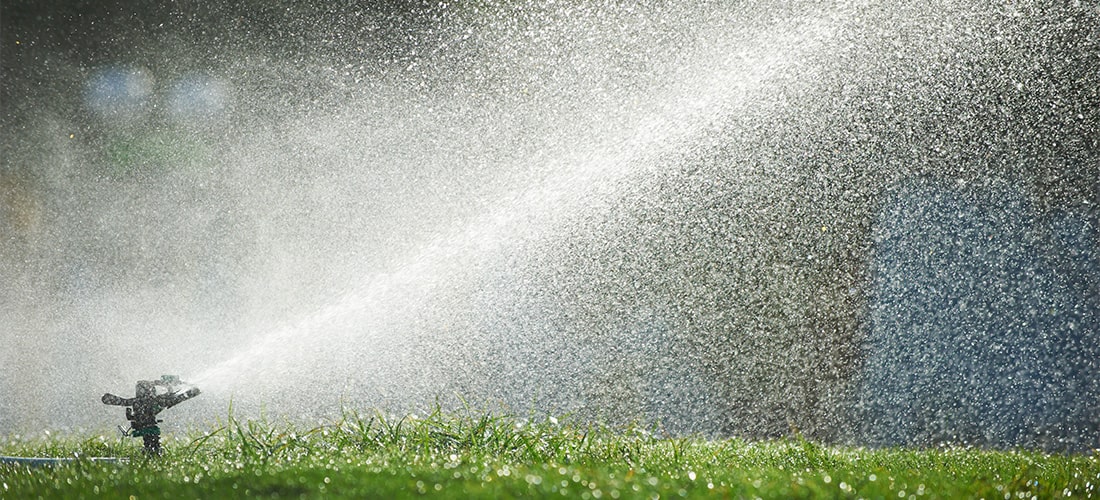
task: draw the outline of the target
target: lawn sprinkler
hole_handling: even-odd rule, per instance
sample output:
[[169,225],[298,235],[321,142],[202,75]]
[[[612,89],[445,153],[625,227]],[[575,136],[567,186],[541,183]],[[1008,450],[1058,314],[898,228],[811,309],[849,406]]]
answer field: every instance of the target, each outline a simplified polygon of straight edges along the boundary
[[178,376],[163,375],[160,380],[141,380],[136,383],[136,396],[132,398],[122,398],[109,393],[103,395],[102,400],[103,404],[122,406],[126,406],[126,417],[131,423],[130,430],[125,430],[119,425],[119,430],[126,436],[143,438],[145,452],[149,455],[160,455],[161,451],[159,425],[163,421],[156,418],[158,413],[200,394],[199,388],[180,381]]

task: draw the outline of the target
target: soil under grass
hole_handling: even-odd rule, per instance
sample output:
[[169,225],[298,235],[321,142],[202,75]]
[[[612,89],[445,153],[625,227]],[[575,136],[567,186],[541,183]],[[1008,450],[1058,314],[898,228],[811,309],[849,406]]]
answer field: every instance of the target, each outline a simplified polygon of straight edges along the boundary
[[632,498],[728,497],[733,498],[979,498],[994,499],[1047,498],[1100,498],[1100,458],[1096,454],[1054,455],[1025,451],[993,451],[963,448],[911,449],[872,449],[825,446],[799,439],[768,441],[681,439],[662,438],[638,428],[619,429],[561,424],[554,419],[536,422],[492,415],[454,415],[437,411],[427,416],[398,418],[349,412],[338,422],[303,430],[293,425],[228,419],[207,431],[167,440],[163,457],[144,459],[139,441],[97,436],[84,440],[71,437],[9,438],[0,443],[2,455],[70,457],[118,456],[130,458],[126,465],[79,460],[50,468],[0,464],[0,498],[220,498],[265,497],[384,498],[430,496],[473,498],[539,497]]

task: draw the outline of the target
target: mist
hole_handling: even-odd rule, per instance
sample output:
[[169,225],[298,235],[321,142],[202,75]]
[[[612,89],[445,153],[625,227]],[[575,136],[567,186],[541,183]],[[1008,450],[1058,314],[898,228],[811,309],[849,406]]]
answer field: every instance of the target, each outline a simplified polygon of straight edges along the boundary
[[[518,414],[544,413],[617,423],[640,421],[669,433],[771,437],[799,433],[827,441],[924,445],[940,442],[1079,448],[1096,445],[1097,358],[1098,236],[1098,31],[1100,11],[1083,3],[884,5],[854,2],[789,2],[772,6],[700,3],[497,3],[316,7],[297,2],[227,7],[123,3],[61,7],[17,2],[3,5],[3,119],[0,238],[0,431],[110,429],[122,416],[98,401],[103,391],[126,395],[136,381],[172,373],[199,386],[204,394],[163,415],[176,430],[236,413],[310,420],[338,417],[341,407],[400,412],[465,405]],[[1019,388],[1012,371],[976,369],[958,397],[988,405],[906,397],[904,387],[944,383],[943,348],[916,348],[926,339],[952,338],[985,353],[993,330],[1010,350],[1037,336],[1085,349],[1032,349],[1028,363],[1067,368],[1046,388],[1061,411],[1042,413],[1005,400]],[[927,289],[941,289],[950,305],[992,296],[982,315],[1017,317],[1018,303],[1057,304],[1072,328],[1031,321],[948,321],[928,315],[944,308]],[[1047,255],[1028,265],[1004,264],[1003,254],[967,257],[984,244],[951,220],[972,220],[1017,255]],[[955,270],[931,279],[918,264],[926,247],[948,253],[930,266]],[[1011,431],[998,431],[987,415],[1007,406],[1020,417]],[[921,407],[948,408],[954,425],[915,415]],[[1044,287],[1010,277],[1027,269],[1048,277]],[[1032,245],[1053,227],[1069,232],[1051,245]],[[959,193],[969,213],[935,193]],[[972,355],[976,367],[1002,358]],[[1078,255],[1070,267],[1054,256]]]

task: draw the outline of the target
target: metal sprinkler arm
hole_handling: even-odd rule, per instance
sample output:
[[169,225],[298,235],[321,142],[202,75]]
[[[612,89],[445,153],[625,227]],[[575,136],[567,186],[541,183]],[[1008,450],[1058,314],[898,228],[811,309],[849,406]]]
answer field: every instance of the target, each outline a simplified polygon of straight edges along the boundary
[[200,394],[200,390],[196,387],[193,387],[184,393],[176,393],[158,396],[158,399],[164,409],[170,408],[182,402],[192,398]]
[[109,393],[105,393],[101,399],[104,404],[122,406],[132,406],[136,400],[136,398],[123,398]]

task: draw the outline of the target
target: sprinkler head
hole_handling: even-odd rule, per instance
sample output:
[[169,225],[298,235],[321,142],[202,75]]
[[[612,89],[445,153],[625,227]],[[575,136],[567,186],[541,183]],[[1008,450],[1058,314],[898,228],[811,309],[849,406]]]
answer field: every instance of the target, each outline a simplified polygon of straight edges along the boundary
[[[109,393],[103,395],[102,400],[103,404],[122,406],[126,407],[126,417],[131,423],[131,429],[123,433],[134,437],[143,437],[145,451],[151,455],[159,455],[161,451],[159,438],[160,430],[158,424],[163,421],[156,419],[158,413],[200,394],[199,389],[181,381],[177,375],[163,375],[158,381],[141,380],[136,383],[135,390],[136,394],[134,398],[122,398]],[[159,386],[165,391],[160,394],[156,393]],[[181,390],[186,386],[191,387],[185,391]]]

